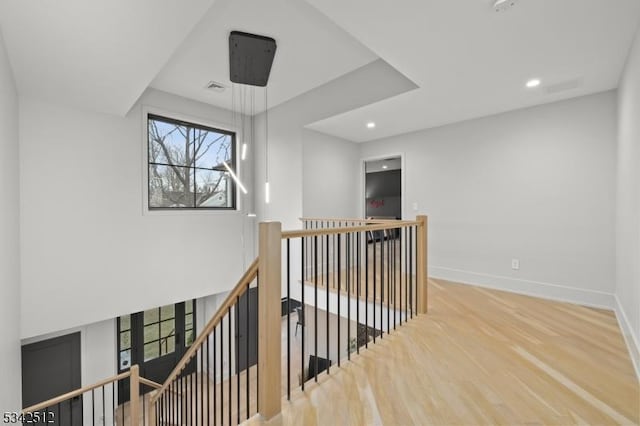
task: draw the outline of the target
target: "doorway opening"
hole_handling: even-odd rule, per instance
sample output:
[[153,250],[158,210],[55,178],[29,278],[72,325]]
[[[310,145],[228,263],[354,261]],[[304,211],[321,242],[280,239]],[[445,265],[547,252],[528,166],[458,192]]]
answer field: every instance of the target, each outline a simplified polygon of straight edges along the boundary
[[402,219],[402,161],[400,156],[392,156],[381,159],[369,160],[365,160],[365,192],[365,217],[375,219]]

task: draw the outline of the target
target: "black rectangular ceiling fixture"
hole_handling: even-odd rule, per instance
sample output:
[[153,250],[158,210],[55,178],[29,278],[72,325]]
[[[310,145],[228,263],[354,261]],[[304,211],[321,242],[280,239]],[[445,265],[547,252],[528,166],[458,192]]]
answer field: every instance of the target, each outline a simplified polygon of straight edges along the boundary
[[273,38],[237,31],[231,31],[229,38],[229,47],[230,81],[236,83],[265,87],[267,84],[276,50],[276,43]]

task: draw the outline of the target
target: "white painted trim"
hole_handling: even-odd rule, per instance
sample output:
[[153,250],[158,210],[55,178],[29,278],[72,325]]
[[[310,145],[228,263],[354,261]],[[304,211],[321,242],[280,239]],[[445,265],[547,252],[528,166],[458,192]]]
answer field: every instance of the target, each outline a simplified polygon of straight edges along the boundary
[[404,152],[396,152],[382,155],[378,155],[370,157],[362,158],[360,160],[361,171],[360,172],[359,216],[364,219],[366,211],[366,200],[365,196],[366,192],[366,162],[371,161],[375,161],[395,157],[399,157],[401,161],[401,218],[407,221],[405,205],[406,187],[406,165]]
[[636,376],[640,382],[640,345],[637,338],[633,333],[630,323],[621,304],[617,294],[614,294],[615,304],[615,313],[632,362],[635,370]]
[[464,284],[506,291],[536,297],[586,306],[614,310],[614,294],[555,284],[495,275],[483,273],[429,265],[429,277],[444,279]]

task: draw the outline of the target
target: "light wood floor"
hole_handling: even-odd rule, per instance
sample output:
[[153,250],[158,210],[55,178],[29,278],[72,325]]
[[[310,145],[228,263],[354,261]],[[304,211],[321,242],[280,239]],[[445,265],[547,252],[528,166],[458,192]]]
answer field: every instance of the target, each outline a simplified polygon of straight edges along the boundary
[[[402,425],[450,424],[475,425],[503,424],[554,425],[587,424],[593,425],[636,424],[640,421],[639,385],[613,312],[457,284],[431,280],[430,285],[429,313],[411,321],[352,359],[316,385],[310,384],[304,393],[297,390],[289,403],[283,399],[283,414],[269,423],[279,425],[367,425],[371,424]],[[247,424],[261,424],[260,419],[254,416]]]

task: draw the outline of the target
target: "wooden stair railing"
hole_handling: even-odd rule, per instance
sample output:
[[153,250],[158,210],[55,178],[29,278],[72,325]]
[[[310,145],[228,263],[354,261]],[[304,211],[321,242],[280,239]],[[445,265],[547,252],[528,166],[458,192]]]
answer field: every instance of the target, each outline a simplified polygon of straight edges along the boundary
[[[368,347],[369,341],[375,342],[415,315],[427,313],[427,216],[418,216],[413,220],[331,218],[301,218],[304,230],[283,231],[284,255],[283,300],[289,301],[283,329],[287,334],[283,367],[286,371],[282,375],[285,386],[283,393],[289,399],[298,386],[303,392],[310,381],[317,383],[319,374],[330,374],[334,365],[339,367],[363,346]],[[292,314],[303,318],[302,333],[291,333],[291,324],[297,325],[301,318],[291,318]],[[299,261],[300,269],[292,272],[292,265]]]
[[[261,297],[263,284],[262,272],[258,274],[260,263],[258,257],[252,263],[219,307],[165,381],[150,400],[153,423],[157,425],[174,424],[210,424],[240,422],[242,418],[250,418],[250,412],[255,406],[256,395],[250,396],[249,392],[255,389],[258,396],[257,382],[254,369],[247,369],[232,375],[232,363],[237,367],[237,360],[233,358],[239,351],[233,336],[232,323],[238,324],[240,303],[241,297],[249,303],[249,289],[254,281],[262,280],[257,296]],[[245,397],[241,408],[240,396]],[[243,395],[239,394],[244,385]],[[263,352],[259,346],[258,353]],[[235,397],[235,405],[231,402]]]
[[[94,394],[101,388],[103,401],[106,387],[113,389],[110,395],[114,400],[117,382],[130,379],[130,402],[120,406],[112,402],[113,412],[109,415],[103,403],[102,424],[134,425],[238,424],[257,414],[267,421],[281,413],[282,396],[290,398],[292,389],[304,389],[309,381],[318,382],[318,375],[331,374],[332,365],[340,366],[365,347],[383,338],[415,315],[427,313],[427,216],[419,216],[413,221],[402,220],[303,218],[304,230],[282,231],[279,222],[259,223],[258,255],[208,322],[162,385],[140,377],[137,364],[125,373],[25,409],[24,415],[50,409],[82,395]],[[292,305],[304,313],[300,336],[292,337]],[[140,399],[140,388],[143,384],[157,389]],[[251,359],[250,346],[257,345],[256,359]],[[281,300],[285,300],[287,309],[283,317]],[[292,266],[299,261],[300,271]],[[339,291],[330,291],[331,284]]]
[[332,218],[310,217],[302,217],[298,219],[303,223],[303,229],[318,228],[343,227],[367,224],[387,224],[398,223],[399,220],[393,219],[367,218],[363,219],[359,218]]
[[416,217],[416,221],[406,221],[386,219],[360,219],[338,218],[300,218],[306,229],[282,232],[282,239],[304,238],[351,233],[365,232],[370,235],[377,231],[384,231],[396,230],[410,226],[416,226],[416,250],[415,265],[416,269],[417,313],[427,313],[428,299],[427,283],[428,271],[427,251],[428,241],[428,218],[425,214]]
[[[316,361],[313,376],[316,382],[321,371],[317,359],[333,357],[329,354],[330,339],[327,331],[325,355],[318,346],[318,326],[329,330],[329,318],[333,315],[356,323],[359,329],[366,330],[367,336],[357,336],[355,347],[348,350],[347,358],[361,349],[356,342],[363,341],[367,347],[370,339],[380,339],[413,316],[427,312],[427,216],[419,216],[414,220],[303,218],[304,229],[283,232],[279,222],[259,223],[259,255],[229,294],[151,401],[156,424],[240,424],[255,412],[267,421],[281,413],[282,396],[291,397],[291,389],[299,387],[304,391],[310,372],[306,365],[306,355],[313,355]],[[256,279],[258,320],[257,329],[257,365],[247,367],[239,361],[237,341],[230,338],[236,323],[236,334],[240,335],[238,311],[245,302],[240,302]],[[307,315],[306,321],[315,323],[316,339],[305,349],[305,325],[299,335],[303,342],[300,359],[293,365],[295,340],[291,334],[292,287],[302,292],[301,309],[313,309],[313,315]],[[332,301],[327,287],[322,293],[326,312],[324,324],[319,324],[318,280],[325,279],[332,272],[338,281],[344,279],[348,283],[339,283],[338,302]],[[373,298],[364,297],[363,315],[352,297],[357,292],[373,292]],[[338,367],[341,363],[341,326],[338,326],[338,355],[334,358]],[[292,276],[292,259],[301,261],[301,270]],[[314,297],[305,298],[304,288],[313,283]],[[287,314],[282,318],[282,300],[286,300]],[[323,364],[328,374],[333,361]],[[346,303],[347,314],[339,309]],[[344,333],[350,338],[350,327]],[[352,304],[357,306],[351,316]]]
[[[228,295],[156,394],[150,400],[156,424],[176,423],[183,424],[225,424],[238,423],[249,418],[255,410],[268,420],[280,412],[280,394],[273,389],[280,389],[280,370],[281,314],[280,310],[281,278],[281,225],[277,221],[259,224],[259,255]],[[250,327],[250,288],[257,291],[257,307],[259,318],[257,322],[257,336],[252,334]],[[257,365],[252,366],[250,360],[249,345],[257,340]],[[246,315],[246,330],[240,330],[240,311],[244,306]],[[171,391],[182,391],[186,398],[174,397]],[[240,352],[244,348],[247,352],[243,363],[240,358]],[[245,348],[240,347],[240,338],[244,331]],[[232,323],[236,328],[236,339],[232,338]],[[189,365],[194,365],[195,372],[189,372]],[[255,279],[256,287],[250,287]]]
[[[145,385],[159,390],[161,385],[150,380],[140,377],[138,365],[133,365],[128,371],[37,404],[33,405],[22,410],[25,424],[34,423],[80,424],[125,425],[137,425],[145,423],[146,413],[146,401],[143,397],[141,405],[140,386]],[[130,379],[129,403],[118,404],[118,382]],[[70,408],[75,401],[80,401],[83,407],[78,407],[74,414],[72,407],[68,412],[66,402]],[[84,407],[86,403],[90,412],[85,413]],[[68,418],[59,418],[63,412]]]

